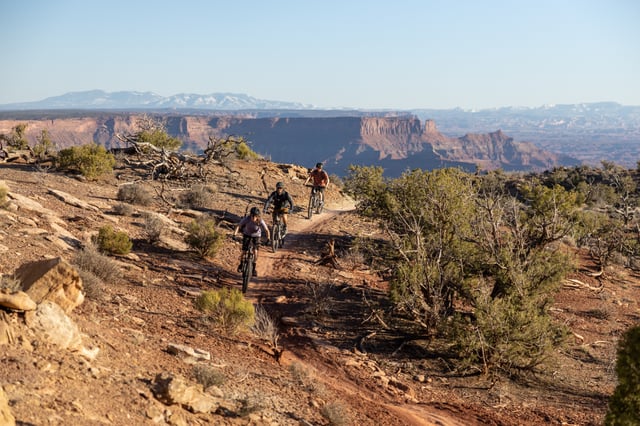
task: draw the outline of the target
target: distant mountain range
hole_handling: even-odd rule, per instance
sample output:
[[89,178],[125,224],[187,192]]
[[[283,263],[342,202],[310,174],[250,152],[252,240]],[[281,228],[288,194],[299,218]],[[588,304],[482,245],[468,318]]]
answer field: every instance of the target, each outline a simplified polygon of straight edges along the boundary
[[499,130],[519,141],[530,142],[546,150],[576,158],[587,164],[599,165],[603,159],[633,168],[640,157],[640,106],[627,106],[612,102],[552,105],[531,108],[527,107],[508,107],[478,110],[450,109],[376,110],[320,109],[308,104],[259,99],[243,94],[228,93],[198,94],[178,94],[166,97],[150,92],[123,91],[110,93],[100,90],[80,92],[74,92],[45,99],[40,101],[0,105],[0,119],[24,119],[45,115],[45,111],[81,110],[87,113],[103,111],[142,112],[169,114],[211,115],[215,116],[232,115],[248,118],[291,117],[325,118],[338,117],[394,117],[413,116],[423,121],[434,120],[442,134],[451,137],[459,137],[466,134],[491,133]]
[[100,90],[90,90],[92,91],[72,92],[38,101],[0,105],[0,110],[35,110],[58,109],[94,109],[98,110],[111,109],[116,110],[165,109],[197,109],[216,110],[277,109],[309,109],[313,106],[298,103],[264,100],[255,98],[245,94],[223,93],[217,93],[205,95],[195,94],[178,94],[166,97],[150,92],[123,91],[115,92],[107,92]]

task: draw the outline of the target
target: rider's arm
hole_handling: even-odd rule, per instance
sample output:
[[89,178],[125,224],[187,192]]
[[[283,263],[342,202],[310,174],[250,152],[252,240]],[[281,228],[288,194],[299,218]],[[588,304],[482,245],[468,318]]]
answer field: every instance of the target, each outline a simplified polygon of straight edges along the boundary
[[240,230],[242,226],[246,223],[245,220],[245,218],[244,218],[239,222],[234,230],[233,237],[235,237]]
[[293,214],[294,210],[294,203],[292,198],[290,194],[288,192],[287,195],[288,201],[290,205],[290,210]]
[[265,202],[263,209],[263,212],[266,213],[273,198],[274,194],[272,192]]
[[268,227],[265,221],[263,220],[261,220],[261,225],[265,231],[267,239],[267,240],[271,240],[270,232]]
[[304,185],[308,185],[307,184],[311,178],[312,177],[310,173],[309,175],[304,183]]

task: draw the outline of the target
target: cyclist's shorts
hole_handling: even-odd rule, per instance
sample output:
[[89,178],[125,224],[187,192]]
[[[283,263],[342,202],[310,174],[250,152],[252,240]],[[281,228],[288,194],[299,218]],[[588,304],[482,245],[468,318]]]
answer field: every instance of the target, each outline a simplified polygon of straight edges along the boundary
[[259,247],[259,243],[260,237],[253,237],[245,235],[243,235],[242,246],[242,251],[246,251],[249,249],[249,245],[252,240],[257,250]]
[[288,214],[289,212],[289,207],[282,207],[278,209],[274,209],[273,213],[274,215],[281,214]]
[[313,192],[319,192],[323,193],[325,189],[325,187],[323,186],[314,186],[313,188]]

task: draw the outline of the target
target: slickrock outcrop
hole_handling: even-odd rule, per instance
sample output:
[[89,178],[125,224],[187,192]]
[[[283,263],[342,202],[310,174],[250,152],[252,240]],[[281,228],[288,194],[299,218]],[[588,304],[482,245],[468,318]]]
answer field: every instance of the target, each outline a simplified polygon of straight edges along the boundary
[[58,257],[58,258],[35,261],[24,264],[16,271],[14,275],[21,283],[21,287],[31,298],[35,302],[39,304],[46,300],[54,302],[60,306],[67,314],[84,301],[83,286],[82,281],[77,270],[72,266]]
[[0,291],[0,306],[3,306],[13,310],[24,311],[32,310],[36,309],[37,305],[26,293],[21,291],[11,292]]

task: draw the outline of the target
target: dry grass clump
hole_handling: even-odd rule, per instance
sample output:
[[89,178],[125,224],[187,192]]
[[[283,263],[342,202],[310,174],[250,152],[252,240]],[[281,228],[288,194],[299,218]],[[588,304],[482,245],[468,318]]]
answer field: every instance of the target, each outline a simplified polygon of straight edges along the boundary
[[146,237],[147,241],[152,244],[156,243],[160,240],[165,226],[165,222],[156,214],[148,212],[144,212],[142,216],[143,220],[143,232]]
[[276,323],[262,305],[255,305],[255,322],[251,329],[254,335],[259,338],[268,342],[274,348],[278,348],[279,335]]
[[72,262],[78,269],[89,272],[104,282],[108,283],[117,282],[121,274],[120,269],[115,261],[111,258],[102,254],[92,245],[87,245],[77,253]]
[[6,291],[10,293],[13,293],[21,289],[21,282],[17,279],[12,276],[8,275],[0,275],[0,291]]
[[120,269],[114,260],[107,256],[102,254],[92,245],[88,245],[78,252],[71,262],[77,267],[81,280],[82,278],[84,292],[87,298],[93,300],[102,300],[104,293],[104,287],[105,283],[113,283],[118,281],[121,274]]
[[216,369],[210,366],[202,364],[198,364],[194,366],[193,371],[194,376],[197,382],[203,385],[204,389],[206,389],[211,386],[219,386],[225,384],[226,378],[224,374]]
[[321,414],[328,420],[330,425],[337,426],[345,426],[351,423],[346,409],[341,403],[337,402],[333,402],[325,405],[321,409]]
[[200,209],[209,208],[211,199],[215,196],[217,189],[213,184],[194,184],[180,199],[184,207],[195,209]]
[[332,300],[331,295],[334,287],[332,283],[308,282],[306,284],[307,295],[308,295],[310,299],[308,310],[313,316],[319,316],[330,313]]
[[153,200],[153,194],[149,187],[143,184],[137,183],[122,185],[119,189],[117,195],[117,200],[133,204],[147,206],[151,204]]
[[5,182],[0,180],[0,208],[4,208],[7,204],[8,203],[7,199],[7,195],[9,191],[9,189],[6,183]]
[[113,212],[118,215],[123,216],[127,216],[129,217],[133,215],[135,210],[133,206],[127,203],[119,203],[113,206]]

